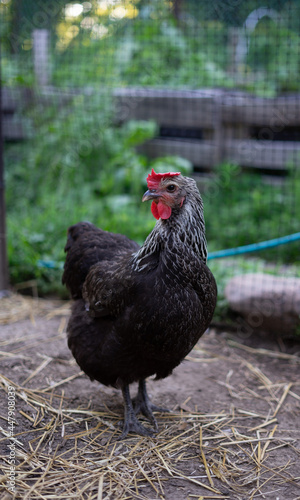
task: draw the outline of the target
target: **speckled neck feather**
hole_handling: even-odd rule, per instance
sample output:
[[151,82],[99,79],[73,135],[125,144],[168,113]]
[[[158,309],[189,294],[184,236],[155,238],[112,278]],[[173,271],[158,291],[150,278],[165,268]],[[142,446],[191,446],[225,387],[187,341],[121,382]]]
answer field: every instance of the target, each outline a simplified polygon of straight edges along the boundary
[[182,207],[172,210],[172,214],[170,218],[165,220],[159,219],[154,228],[145,241],[143,246],[139,250],[133,254],[132,267],[135,271],[143,271],[152,268],[152,263],[150,257],[159,252],[168,255],[169,260],[172,260],[175,266],[179,255],[181,260],[185,254],[189,254],[190,259],[192,251],[194,258],[199,259],[206,263],[207,257],[207,245],[205,235],[205,226],[203,210],[203,203],[195,181],[189,178],[184,178],[186,182],[186,198]]

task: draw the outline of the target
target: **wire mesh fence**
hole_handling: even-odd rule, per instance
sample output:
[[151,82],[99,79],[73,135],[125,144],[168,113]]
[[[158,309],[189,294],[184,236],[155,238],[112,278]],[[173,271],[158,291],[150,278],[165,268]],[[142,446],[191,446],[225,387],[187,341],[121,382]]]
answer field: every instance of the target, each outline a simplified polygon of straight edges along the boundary
[[[6,191],[10,274],[13,282],[38,278],[42,291],[59,290],[58,277],[66,226],[81,219],[88,219],[106,229],[125,233],[141,243],[154,225],[150,215],[139,203],[147,171],[153,167],[159,171],[180,170],[185,174],[195,176],[204,199],[209,252],[251,244],[299,232],[300,194],[299,160],[300,156],[300,6],[297,1],[271,0],[265,2],[236,0],[210,2],[191,0],[157,1],[135,0],[96,0],[68,3],[57,0],[46,2],[1,0],[1,57],[3,132],[6,143]],[[219,283],[222,310],[224,289],[234,274],[263,272],[288,277],[299,277],[299,243],[295,241],[243,257],[211,262]],[[292,300],[293,315],[297,315],[299,290]],[[252,289],[257,289],[254,275]]]

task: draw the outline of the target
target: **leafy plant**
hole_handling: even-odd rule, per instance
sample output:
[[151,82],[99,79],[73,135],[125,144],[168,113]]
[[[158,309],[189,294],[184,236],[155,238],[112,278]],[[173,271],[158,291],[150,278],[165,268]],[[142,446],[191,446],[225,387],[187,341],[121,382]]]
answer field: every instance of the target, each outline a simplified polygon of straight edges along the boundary
[[150,161],[136,151],[135,147],[156,134],[157,128],[155,122],[131,121],[120,127],[114,125],[112,119],[112,104],[108,95],[93,94],[87,97],[77,97],[58,110],[55,106],[31,110],[36,132],[33,138],[25,143],[13,144],[6,148],[6,193],[8,228],[8,250],[11,278],[14,283],[36,278],[43,293],[57,291],[61,294],[60,278],[67,227],[81,220],[89,220],[106,230],[121,232],[142,243],[155,224],[149,208],[141,203],[141,197],[146,188],[146,177],[152,166],[158,170],[182,170],[183,174],[191,171],[190,163],[178,157],[167,157]]
[[[261,175],[243,173],[236,165],[224,164],[217,169],[217,174],[203,194],[205,209],[207,234],[212,250],[227,248],[233,248],[274,238],[299,231],[298,219],[296,213],[300,213],[300,176],[298,172],[291,170],[288,177],[283,185],[279,187],[266,184]],[[258,254],[267,260],[282,260],[286,262],[292,262],[299,259],[298,243],[292,243],[275,249],[268,249]]]
[[298,78],[300,66],[300,36],[295,32],[285,27],[278,27],[273,21],[262,19],[259,23],[255,30],[250,37],[250,42],[248,58],[248,65],[258,74],[257,79],[258,83],[262,77],[265,88],[269,86],[266,82],[270,81],[274,94],[284,91],[295,91],[299,90],[299,80]]

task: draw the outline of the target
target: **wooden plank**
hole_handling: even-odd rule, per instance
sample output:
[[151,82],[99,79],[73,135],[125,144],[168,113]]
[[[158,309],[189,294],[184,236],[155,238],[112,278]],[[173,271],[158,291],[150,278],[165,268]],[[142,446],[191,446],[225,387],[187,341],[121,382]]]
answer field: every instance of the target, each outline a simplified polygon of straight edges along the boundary
[[[116,97],[128,97],[147,98],[152,97],[171,98],[188,99],[186,98],[195,99],[212,99],[219,98],[223,96],[225,91],[223,89],[213,88],[204,88],[195,90],[187,89],[174,89],[166,88],[144,87],[122,87],[114,89],[113,94]],[[230,93],[231,96],[235,95],[249,95],[244,93],[234,91]]]
[[234,123],[240,122],[244,125],[252,125],[274,127],[282,127],[300,125],[300,94],[290,95],[273,98],[263,98],[250,95],[244,92],[216,89],[186,90],[177,90],[144,88],[122,88],[114,91],[117,107],[117,115],[122,122],[128,119],[148,119],[149,116],[160,124],[171,124],[180,126],[213,126],[216,109],[221,109],[222,121]]
[[122,122],[132,119],[141,120],[154,119],[159,125],[170,126],[214,128],[216,117],[216,96],[220,95],[219,89],[205,89],[201,91],[178,91],[163,89],[153,89],[128,88],[124,89],[117,89],[114,94],[116,105],[116,115],[118,120]]
[[248,167],[274,169],[285,169],[292,165],[295,166],[300,166],[300,142],[278,141],[239,140],[231,140],[226,143],[224,149],[224,160],[235,162],[241,166]]
[[251,125],[265,127],[269,128],[275,132],[279,131],[286,127],[291,126],[300,125],[300,94],[274,98],[262,98],[245,95],[236,96],[224,95],[220,103],[222,110],[222,121],[226,123],[235,123],[239,122],[245,125]]
[[139,147],[139,150],[148,156],[153,158],[162,156],[173,155],[180,156],[190,161],[195,166],[212,168],[211,167],[218,163],[218,149],[214,143],[210,141],[199,141],[181,140],[161,139],[157,138],[148,142]]

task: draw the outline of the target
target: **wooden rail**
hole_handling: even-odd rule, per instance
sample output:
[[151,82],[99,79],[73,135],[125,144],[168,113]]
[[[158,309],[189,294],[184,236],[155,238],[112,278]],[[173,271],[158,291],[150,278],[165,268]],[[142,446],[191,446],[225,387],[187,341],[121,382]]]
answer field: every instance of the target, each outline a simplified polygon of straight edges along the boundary
[[[290,166],[300,164],[300,131],[298,140],[274,140],[283,131],[300,126],[300,94],[274,98],[261,98],[241,92],[218,89],[188,90],[178,90],[143,88],[122,88],[114,91],[117,118],[121,123],[130,119],[143,120],[153,119],[162,127],[201,128],[203,133],[200,139],[175,137],[158,137],[144,144],[140,149],[151,157],[155,157],[173,154],[189,159],[197,167],[212,168],[222,161],[236,162],[241,166],[268,169],[285,169]],[[254,138],[253,128],[259,136]]]

